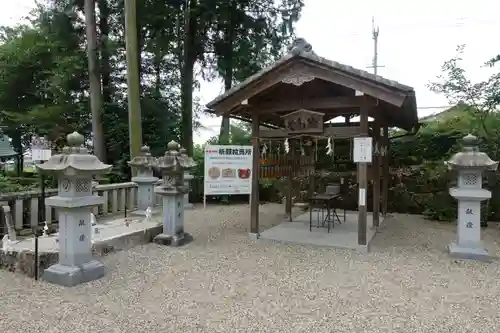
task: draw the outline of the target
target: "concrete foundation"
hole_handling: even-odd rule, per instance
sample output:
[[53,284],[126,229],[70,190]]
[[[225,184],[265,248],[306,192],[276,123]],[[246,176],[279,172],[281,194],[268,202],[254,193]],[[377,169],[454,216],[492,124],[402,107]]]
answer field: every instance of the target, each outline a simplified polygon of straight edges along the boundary
[[448,249],[450,256],[459,259],[476,260],[481,261],[488,262],[492,261],[493,257],[488,254],[487,250],[483,247],[479,246],[469,247],[461,246],[455,242],[452,242],[448,247]]
[[[370,244],[376,233],[376,229],[373,226],[373,221],[372,214],[368,212],[367,245],[359,245],[358,240],[357,225],[358,213],[353,211],[346,212],[345,221],[343,211],[337,211],[341,224],[336,219],[334,227],[331,228],[328,234],[326,224],[323,228],[318,222],[324,220],[324,215],[313,210],[312,219],[313,219],[311,232],[309,228],[310,213],[308,212],[295,218],[293,222],[286,220],[274,227],[260,233],[260,239],[266,240],[270,240],[308,245],[351,249],[363,253],[368,253]],[[380,215],[380,226],[384,221],[384,217]]]
[[[158,218],[148,222],[137,219],[117,219],[101,224],[92,227],[92,235],[93,239],[92,250],[92,256],[97,257],[105,256],[110,253],[128,249],[141,244],[145,244],[151,242],[156,236],[162,232],[162,226]],[[58,233],[45,237],[39,237],[38,273],[40,277],[51,279],[59,279],[65,281],[78,281],[78,279],[86,279],[97,276],[103,272],[99,268],[99,261],[94,258],[89,265],[84,265],[85,269],[78,273],[76,269],[59,268],[60,265],[56,265],[59,261],[59,245],[57,241]],[[0,250],[0,267],[32,277],[35,275],[34,238],[28,238],[15,243],[11,252],[5,253]],[[56,266],[46,276],[45,272],[52,265]],[[64,277],[65,275],[72,276],[72,274],[81,278]],[[72,282],[68,282],[63,285],[70,286]],[[95,228],[98,228],[98,233],[95,233]]]
[[105,275],[105,267],[99,260],[92,260],[77,267],[58,264],[53,265],[46,269],[43,274],[43,278],[48,282],[69,287],[83,283],[99,279]]

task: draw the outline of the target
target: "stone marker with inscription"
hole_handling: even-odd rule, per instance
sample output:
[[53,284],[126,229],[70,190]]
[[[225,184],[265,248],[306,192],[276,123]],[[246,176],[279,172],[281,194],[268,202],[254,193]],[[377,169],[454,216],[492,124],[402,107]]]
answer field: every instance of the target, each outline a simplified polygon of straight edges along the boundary
[[476,137],[469,134],[463,138],[463,151],[456,154],[446,163],[450,169],[458,171],[458,181],[456,187],[450,189],[450,195],[458,200],[457,240],[451,243],[448,248],[451,256],[463,259],[487,260],[491,259],[481,241],[481,231],[480,227],[481,219],[481,201],[491,198],[491,192],[482,188],[482,175],[483,171],[492,170],[496,170],[498,166],[498,162],[492,161],[486,153],[479,152],[477,147],[478,141]]
[[138,185],[138,209],[132,213],[146,216],[146,211],[150,206],[151,214],[155,214],[159,211],[154,207],[155,197],[154,188],[158,181],[158,178],[153,176],[153,168],[156,162],[156,158],[152,157],[150,153],[150,148],[147,146],[143,146],[139,154],[127,163],[138,172],[131,180]]
[[45,173],[50,173],[58,177],[58,195],[46,199],[44,203],[57,209],[59,225],[59,262],[51,266],[44,271],[43,278],[49,282],[65,286],[72,286],[89,281],[101,278],[105,273],[105,268],[102,263],[92,258],[91,243],[91,227],[90,214],[93,207],[103,203],[103,198],[92,194],[92,176],[102,173],[110,169],[111,165],[104,164],[95,156],[88,153],[87,149],[83,147],[84,137],[76,131],[67,136],[67,146],[63,148],[62,154],[53,155],[46,163],[35,166]]
[[188,169],[194,167],[196,164],[191,157],[187,156],[176,141],[171,141],[167,146],[167,150],[164,156],[158,158],[156,167],[162,171],[163,175],[162,183],[155,188],[155,192],[162,196],[163,208],[163,232],[155,237],[154,241],[160,244],[178,246],[186,242],[190,237],[184,230],[184,195],[188,192],[189,188],[184,184],[184,172]]

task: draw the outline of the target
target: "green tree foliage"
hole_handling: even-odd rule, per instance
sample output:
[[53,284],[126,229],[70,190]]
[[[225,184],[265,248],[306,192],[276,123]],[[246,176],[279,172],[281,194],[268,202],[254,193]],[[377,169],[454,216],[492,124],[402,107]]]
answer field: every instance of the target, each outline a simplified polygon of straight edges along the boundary
[[[218,75],[231,82],[238,82],[275,59],[293,35],[293,23],[297,21],[303,4],[302,0],[248,0],[244,1],[222,0],[169,0],[159,1],[137,1],[137,24],[140,92],[142,120],[143,142],[149,144],[154,155],[162,154],[169,139],[181,140],[189,152],[192,146],[192,131],[199,126],[197,112],[201,109],[192,92],[197,86],[196,75],[200,73],[212,79]],[[33,134],[46,135],[61,146],[66,134],[76,129],[89,137],[92,131],[92,116],[90,99],[88,58],[84,0],[42,0],[31,15],[31,20],[27,26],[4,27],[1,34],[0,49],[0,119],[17,150],[21,152]],[[96,32],[96,45],[98,57],[91,63],[99,65],[91,72],[101,80],[102,108],[96,102],[93,116],[101,116],[107,161],[115,165],[116,173],[127,177],[129,152],[124,14],[124,0],[103,0],[95,2],[95,28],[87,30]],[[90,54],[97,54],[91,45]],[[95,109],[100,107],[100,114],[96,114]]]
[[[225,91],[230,89],[234,83],[238,83],[265,67],[271,64],[281,56],[285,46],[290,44],[294,36],[294,23],[298,21],[303,5],[303,0],[284,0],[280,1],[268,0],[249,0],[243,1],[227,0],[221,1],[217,9],[222,15],[218,16],[214,27],[215,33],[212,41],[213,51],[212,56],[206,58],[216,70],[219,76],[223,78]],[[229,142],[229,117],[223,117],[219,142],[224,143]]]
[[464,69],[460,67],[460,62],[465,48],[464,44],[457,47],[457,55],[443,64],[442,69],[442,74],[437,78],[437,82],[433,82],[429,84],[429,88],[433,91],[439,93],[444,94],[452,104],[461,105],[465,111],[471,112],[472,116],[470,126],[474,127],[477,122],[481,127],[479,134],[489,140],[494,140],[497,135],[498,129],[490,126],[490,117],[493,113],[497,113],[500,102],[500,73],[496,73],[490,76],[487,80],[474,83],[468,78]]
[[0,107],[2,124],[7,126],[6,133],[13,138],[15,148],[20,152],[22,142],[26,143],[32,133],[47,135],[51,140],[58,142],[71,130],[88,131],[88,116],[86,111],[88,100],[85,96],[87,77],[85,70],[86,60],[84,51],[78,47],[82,42],[82,32],[79,17],[51,11],[38,13],[37,19],[33,21],[31,26],[22,26],[11,28],[3,28],[2,43],[0,50]]

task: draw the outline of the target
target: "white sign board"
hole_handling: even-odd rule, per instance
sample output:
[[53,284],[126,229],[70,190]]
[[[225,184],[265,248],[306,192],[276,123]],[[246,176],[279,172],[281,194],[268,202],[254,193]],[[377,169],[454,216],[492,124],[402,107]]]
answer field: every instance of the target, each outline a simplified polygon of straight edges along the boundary
[[35,161],[46,161],[50,159],[52,151],[51,150],[51,144],[46,138],[37,136],[35,136],[31,138],[31,148],[32,160]]
[[244,194],[251,194],[252,159],[253,151],[251,146],[220,145],[205,146],[204,195],[221,195]]
[[372,161],[372,138],[370,137],[360,137],[358,138],[354,138],[353,157],[353,161],[356,163],[371,163]]

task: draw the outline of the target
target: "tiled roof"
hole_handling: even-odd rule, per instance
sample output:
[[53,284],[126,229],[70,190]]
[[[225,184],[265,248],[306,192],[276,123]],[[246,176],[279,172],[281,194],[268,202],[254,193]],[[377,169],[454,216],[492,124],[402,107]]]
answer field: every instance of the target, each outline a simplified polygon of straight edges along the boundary
[[0,134],[0,157],[11,157],[17,155],[17,154],[13,149],[8,136]]
[[325,65],[332,69],[341,71],[353,76],[355,76],[372,81],[377,83],[410,94],[415,92],[413,88],[393,80],[390,80],[363,70],[357,69],[353,67],[336,62],[319,56],[312,50],[312,46],[303,39],[298,37],[288,48],[288,53],[278,60],[272,65],[261,70],[243,81],[239,84],[228,90],[206,105],[209,109],[226,98],[240,90],[251,83],[260,79],[261,77],[279,67],[288,61],[294,58],[302,58],[320,65]]

